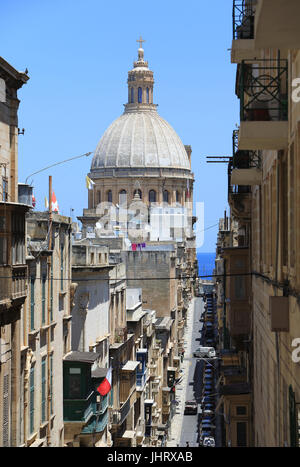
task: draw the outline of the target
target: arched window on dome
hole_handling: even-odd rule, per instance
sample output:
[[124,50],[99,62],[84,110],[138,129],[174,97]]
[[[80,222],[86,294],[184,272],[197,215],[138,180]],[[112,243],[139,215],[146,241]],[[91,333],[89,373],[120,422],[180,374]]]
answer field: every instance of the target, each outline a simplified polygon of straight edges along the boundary
[[179,191],[176,191],[176,202],[179,203],[181,202],[181,195]]
[[97,204],[100,204],[101,202],[101,191],[98,191],[97,194]]
[[149,203],[156,202],[156,194],[155,190],[150,190],[149,193]]
[[149,103],[149,89],[147,86],[146,91],[146,95],[147,103]]
[[127,194],[126,189],[125,191],[124,189],[119,192],[119,204],[120,206],[125,205],[126,205],[127,201]]
[[140,86],[138,89],[138,103],[142,103],[142,89]]
[[134,189],[134,195],[135,197],[136,193],[138,193],[141,200],[142,200],[142,191],[140,189],[136,189],[135,191]]
[[166,190],[164,190],[163,193],[163,202],[168,203],[169,203],[169,192]]
[[134,89],[135,88],[131,87],[131,103],[134,103]]
[[107,192],[107,201],[112,203],[112,192],[113,191],[109,190]]

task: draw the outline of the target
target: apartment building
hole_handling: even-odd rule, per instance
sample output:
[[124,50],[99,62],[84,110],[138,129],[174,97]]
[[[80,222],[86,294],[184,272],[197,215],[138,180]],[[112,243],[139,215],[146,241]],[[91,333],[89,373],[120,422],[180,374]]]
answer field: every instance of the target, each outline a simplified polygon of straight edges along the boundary
[[18,98],[18,91],[29,79],[26,73],[19,72],[0,56],[0,402],[0,446],[18,446],[20,442],[20,387],[18,383],[21,363],[20,340],[20,328],[22,308],[27,292],[27,271],[25,245],[25,215],[31,206],[31,199],[29,205],[18,200],[18,109],[20,102]]
[[[237,65],[236,94],[240,101],[240,126],[233,136],[233,153],[228,166],[230,217],[238,223],[236,243],[228,247],[223,244],[221,255],[224,262],[224,296],[223,300],[229,344],[234,343],[234,350],[243,349],[239,356],[239,367],[244,370],[245,376],[243,383],[250,383],[250,387],[243,386],[235,397],[242,398],[244,409],[235,409],[245,421],[249,417],[246,426],[240,425],[238,436],[227,436],[226,442],[231,441],[232,445],[275,446],[299,446],[299,432],[300,370],[295,351],[295,341],[300,335],[299,305],[300,289],[300,269],[299,244],[300,240],[299,189],[300,163],[299,126],[300,109],[297,89],[300,67],[300,35],[297,23],[300,13],[300,6],[297,0],[282,2],[278,0],[237,1],[233,2],[233,38],[231,54],[231,61]],[[227,232],[223,234],[228,239],[232,233]]]
[[28,292],[21,314],[20,347],[21,364],[17,382],[21,386],[20,397],[20,445],[34,447],[49,446],[62,447],[64,443],[63,396],[63,358],[71,349],[71,319],[70,296],[71,274],[71,218],[52,213],[49,222],[49,213],[32,211],[26,215],[26,236],[27,240],[26,257],[28,272]]

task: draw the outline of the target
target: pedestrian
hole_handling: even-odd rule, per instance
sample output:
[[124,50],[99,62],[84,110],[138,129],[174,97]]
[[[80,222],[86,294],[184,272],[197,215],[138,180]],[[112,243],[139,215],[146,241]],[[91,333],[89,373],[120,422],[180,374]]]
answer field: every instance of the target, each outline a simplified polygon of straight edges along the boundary
[[189,447],[189,443],[190,442],[186,441],[186,447]]

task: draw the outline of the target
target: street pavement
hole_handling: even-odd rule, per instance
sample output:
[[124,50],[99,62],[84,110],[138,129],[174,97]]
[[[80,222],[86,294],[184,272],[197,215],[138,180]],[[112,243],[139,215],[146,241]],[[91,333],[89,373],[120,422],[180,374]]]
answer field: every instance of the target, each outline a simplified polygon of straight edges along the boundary
[[181,382],[176,385],[176,399],[178,403],[176,407],[176,412],[171,421],[170,434],[167,443],[167,447],[186,447],[186,442],[188,442],[190,447],[194,447],[198,446],[198,428],[199,420],[198,415],[184,415],[184,411],[185,401],[190,400],[195,400],[200,403],[202,388],[202,378],[203,362],[193,358],[193,353],[196,348],[200,346],[200,331],[203,326],[199,319],[204,310],[204,304],[202,298],[196,297],[191,301],[187,316],[187,322],[184,337],[184,348],[185,352],[183,362],[181,368],[183,377]]

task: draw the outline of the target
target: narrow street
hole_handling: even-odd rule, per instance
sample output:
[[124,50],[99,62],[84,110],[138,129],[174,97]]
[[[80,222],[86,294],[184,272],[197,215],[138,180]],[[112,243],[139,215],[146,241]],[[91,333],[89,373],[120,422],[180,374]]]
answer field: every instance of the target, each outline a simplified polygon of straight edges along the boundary
[[185,332],[185,340],[184,344],[185,350],[185,354],[182,366],[182,381],[176,387],[176,399],[178,403],[175,414],[172,420],[171,429],[171,438],[166,445],[171,446],[176,446],[185,447],[187,441],[190,447],[198,447],[198,433],[199,415],[184,415],[185,400],[195,400],[200,403],[202,388],[202,379],[203,363],[192,356],[196,348],[200,346],[200,331],[203,325],[199,320],[204,310],[204,303],[201,297],[195,297],[191,305],[190,312],[188,316]]

